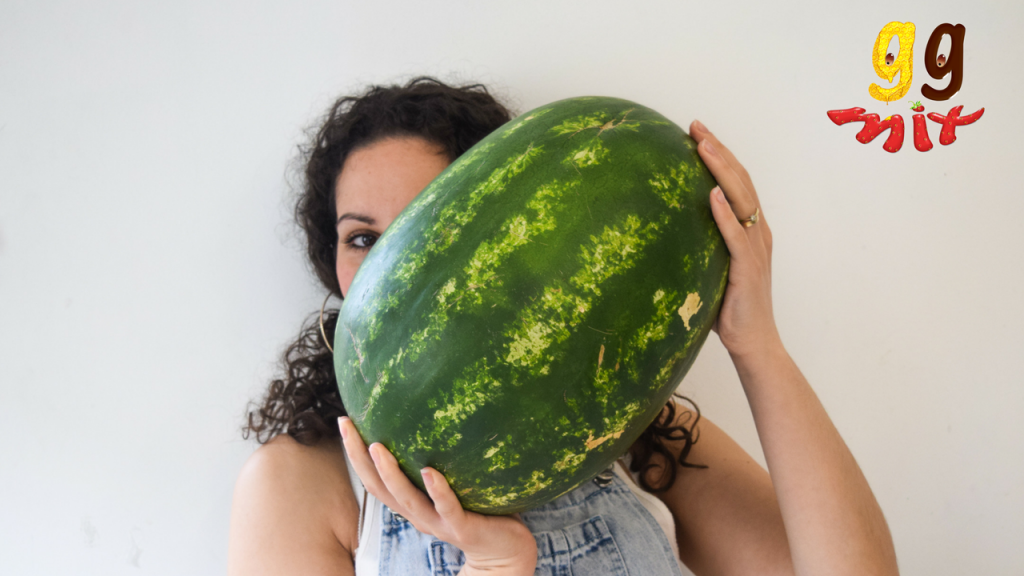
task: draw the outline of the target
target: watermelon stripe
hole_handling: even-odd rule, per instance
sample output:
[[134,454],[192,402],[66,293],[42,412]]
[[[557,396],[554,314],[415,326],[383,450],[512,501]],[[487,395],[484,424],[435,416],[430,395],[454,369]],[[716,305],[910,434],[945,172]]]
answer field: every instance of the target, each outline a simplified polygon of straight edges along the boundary
[[446,205],[442,210],[430,233],[424,239],[425,244],[424,249],[411,254],[398,270],[395,278],[401,282],[409,282],[420,268],[431,258],[442,253],[454,243],[464,226],[474,219],[481,203],[489,196],[501,193],[505,188],[505,182],[523,171],[543,151],[542,147],[531,147],[520,155],[509,159],[504,165],[494,170],[488,179],[479,184],[470,194],[465,206],[461,207],[456,203]]
[[580,291],[575,293],[561,282],[545,288],[543,297],[524,311],[519,325],[505,332],[506,339],[512,341],[507,345],[508,353],[504,360],[512,365],[535,368],[534,374],[546,374],[546,366],[538,367],[539,363],[551,361],[551,357],[543,353],[554,342],[561,342],[570,336],[570,329],[578,326],[592,306],[593,297],[601,294],[599,284],[616,274],[626,271],[635,264],[636,254],[655,234],[657,227],[653,222],[642,228],[639,216],[628,214],[619,225],[605,228],[600,238],[591,236],[591,246],[582,246],[577,259],[582,266],[568,281]]
[[543,115],[551,111],[550,107],[545,109],[537,109],[526,115],[524,115],[512,121],[507,129],[504,129],[501,138],[506,139],[530,121]]
[[692,194],[692,187],[694,182],[698,182],[703,176],[700,167],[683,163],[678,167],[671,167],[668,172],[655,174],[649,181],[654,190],[665,202],[668,208],[683,209],[682,201],[684,197]]
[[[432,426],[426,439],[430,440],[450,436],[454,425],[464,420],[478,408],[480,404],[494,397],[496,389],[502,385],[490,375],[486,357],[466,369],[464,378],[455,381],[450,394],[442,391],[442,397],[434,403],[428,403],[428,406],[445,406],[434,412]],[[455,443],[451,440],[447,440],[451,446]]]
[[550,133],[556,135],[562,135],[567,134],[574,135],[591,128],[597,128],[606,124],[609,120],[609,114],[602,112],[598,113],[578,116],[568,119],[555,126],[550,129]]
[[711,257],[720,247],[725,242],[717,229],[709,230],[705,235],[705,241],[703,253],[703,269],[707,271]]
[[505,221],[501,228],[509,231],[501,240],[493,245],[486,240],[480,244],[464,271],[467,276],[465,293],[473,295],[473,302],[477,304],[483,303],[478,289],[488,286],[499,287],[503,283],[496,273],[504,259],[515,250],[542,233],[554,230],[556,225],[555,208],[559,206],[568,206],[562,201],[565,193],[578,187],[578,182],[563,183],[555,181],[541,186],[527,205],[529,209],[536,213],[536,217],[529,221],[522,213]]
[[585,448],[588,452],[593,450],[605,442],[609,440],[618,438],[624,432],[633,416],[640,410],[640,406],[639,402],[633,402],[626,405],[625,409],[620,411],[612,418],[607,418],[603,421],[605,434],[595,439],[593,432],[588,433],[588,437],[584,441]]
[[652,319],[635,332],[629,340],[623,360],[632,378],[639,378],[639,367],[636,360],[644,354],[651,343],[659,341],[666,337],[670,326],[674,318],[674,313],[678,303],[678,292],[671,290],[660,289],[651,297],[656,309]]

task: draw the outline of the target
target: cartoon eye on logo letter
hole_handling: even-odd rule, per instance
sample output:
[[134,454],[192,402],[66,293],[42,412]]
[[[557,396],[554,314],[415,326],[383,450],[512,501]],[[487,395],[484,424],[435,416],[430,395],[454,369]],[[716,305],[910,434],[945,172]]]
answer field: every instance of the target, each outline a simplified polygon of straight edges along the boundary
[[[900,82],[893,88],[883,88],[873,82],[869,87],[869,93],[873,98],[887,103],[902,98],[909,90],[912,82],[913,70],[913,45],[915,37],[915,25],[911,22],[903,23],[894,21],[885,25],[877,37],[874,45],[872,60],[875,72],[881,78],[891,82],[898,72]],[[887,53],[888,45],[893,36],[897,36],[900,46],[898,54],[893,62],[892,55]]]

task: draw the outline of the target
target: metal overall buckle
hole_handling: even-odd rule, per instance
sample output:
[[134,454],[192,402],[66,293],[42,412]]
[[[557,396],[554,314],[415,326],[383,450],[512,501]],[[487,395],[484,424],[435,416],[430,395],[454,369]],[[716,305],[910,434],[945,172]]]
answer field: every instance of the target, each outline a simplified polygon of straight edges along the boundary
[[614,468],[614,463],[606,469],[597,475],[593,480],[596,485],[602,488],[608,486],[612,481],[615,475]]

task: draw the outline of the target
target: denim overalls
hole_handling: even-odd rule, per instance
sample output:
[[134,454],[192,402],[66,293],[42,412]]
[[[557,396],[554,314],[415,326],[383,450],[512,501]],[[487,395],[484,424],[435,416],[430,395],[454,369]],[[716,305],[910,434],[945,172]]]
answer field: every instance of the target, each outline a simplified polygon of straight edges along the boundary
[[[536,538],[538,557],[535,575],[540,576],[638,576],[682,576],[665,533],[627,485],[610,468],[595,479],[545,505],[519,513]],[[385,504],[378,503],[382,516],[379,556],[379,576],[408,576],[413,575],[456,576],[465,562],[464,554],[454,546],[418,531],[406,520],[392,513]]]

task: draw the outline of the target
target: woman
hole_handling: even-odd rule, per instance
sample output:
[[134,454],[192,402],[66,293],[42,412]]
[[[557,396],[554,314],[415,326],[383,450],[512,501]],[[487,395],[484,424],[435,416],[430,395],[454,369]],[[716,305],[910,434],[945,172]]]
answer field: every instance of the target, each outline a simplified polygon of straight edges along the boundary
[[[886,522],[859,468],[814,393],[784,349],[773,319],[770,285],[772,238],[749,175],[728,149],[697,120],[689,126],[702,158],[721,186],[711,192],[711,209],[732,256],[729,281],[715,330],[733,360],[749,402],[771,476],[715,425],[672,401],[628,452],[630,475],[619,470],[598,485],[588,483],[547,506],[510,516],[486,516],[464,511],[442,475],[430,468],[422,470],[430,498],[414,487],[382,444],[365,447],[338,398],[327,336],[333,333],[336,311],[327,314],[323,331],[313,317],[285,354],[286,376],[273,382],[259,410],[249,415],[248,428],[263,444],[246,463],[235,486],[228,567],[231,574],[352,574],[361,562],[384,573],[532,574],[537,573],[679,573],[673,555],[697,574],[897,574],[895,555]],[[430,78],[417,78],[404,86],[374,87],[358,97],[341,98],[333,105],[306,154],[305,185],[295,213],[307,236],[308,255],[319,280],[332,293],[344,296],[368,249],[410,200],[459,155],[511,117],[481,86],[451,87]],[[581,547],[559,551],[548,532],[538,532],[540,514],[566,522],[583,502],[606,507],[583,515],[608,524],[581,525]],[[380,507],[360,503],[355,492],[364,489]],[[593,551],[610,542],[607,557]],[[608,530],[599,538],[587,539],[603,526]],[[556,525],[550,534],[570,534]]]

